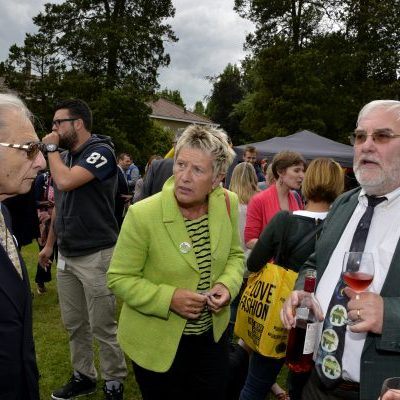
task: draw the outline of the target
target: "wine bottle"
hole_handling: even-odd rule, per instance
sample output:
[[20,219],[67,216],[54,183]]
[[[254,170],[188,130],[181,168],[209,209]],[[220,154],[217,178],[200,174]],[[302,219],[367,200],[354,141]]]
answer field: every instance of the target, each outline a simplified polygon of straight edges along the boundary
[[314,364],[313,359],[314,348],[319,329],[320,323],[316,318],[313,310],[319,306],[314,294],[316,283],[316,270],[307,269],[304,285],[304,291],[308,293],[301,302],[299,306],[296,310],[296,326],[289,331],[288,342],[286,357],[286,363],[289,369],[295,372],[307,372],[311,370]]

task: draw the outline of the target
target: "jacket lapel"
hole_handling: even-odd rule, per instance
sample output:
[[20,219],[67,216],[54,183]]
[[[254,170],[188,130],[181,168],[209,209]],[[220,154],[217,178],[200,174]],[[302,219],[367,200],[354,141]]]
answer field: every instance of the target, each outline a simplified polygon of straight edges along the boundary
[[163,222],[170,237],[177,251],[190,267],[199,273],[199,269],[193,248],[191,240],[187,232],[183,217],[176,202],[174,192],[174,182],[173,177],[170,177],[164,185],[161,195],[162,201],[162,208]]
[[344,230],[354,211],[358,203],[358,192],[356,192],[345,202],[339,205],[333,214],[333,219],[325,221],[320,240],[317,243],[317,265],[322,268],[318,272],[318,280],[322,275],[328,264],[332,254],[338,243]]
[[225,199],[221,199],[221,197],[224,198],[224,190],[219,187],[210,193],[209,198],[209,206],[208,210],[209,218],[209,231],[211,247],[211,255],[215,260],[216,256],[216,252],[219,247],[219,242],[222,238],[224,229],[226,229],[224,222],[223,216],[228,213],[226,204]]
[[[23,290],[23,286],[27,284],[25,280],[29,279],[26,274],[25,269],[22,263],[23,278],[25,279],[22,280],[8,256],[2,246],[0,246],[0,290],[9,298],[10,302],[15,308],[22,317],[23,314],[25,298],[25,290]],[[20,292],[22,288],[22,293]]]

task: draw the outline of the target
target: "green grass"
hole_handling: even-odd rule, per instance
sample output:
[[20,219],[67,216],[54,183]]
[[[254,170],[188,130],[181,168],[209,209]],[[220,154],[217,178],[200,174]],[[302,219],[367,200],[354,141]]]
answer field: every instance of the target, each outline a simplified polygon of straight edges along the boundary
[[[28,269],[32,290],[34,294],[33,303],[33,328],[39,372],[41,376],[40,381],[40,396],[41,400],[50,399],[51,392],[62,385],[67,382],[72,373],[70,362],[68,339],[67,334],[62,325],[56,287],[56,269],[54,264],[52,267],[52,281],[46,285],[48,292],[43,295],[37,295],[34,279],[36,273],[36,269],[38,253],[38,248],[36,242],[23,248],[22,254]],[[130,361],[127,358],[128,372],[128,376],[125,382],[125,394],[124,398],[127,400],[141,400],[142,398],[135,380]],[[84,397],[87,399],[99,399],[103,400],[102,386],[102,382],[99,376],[98,383],[98,389],[96,393],[90,396]],[[286,368],[283,368],[281,373],[278,378],[278,382],[282,387],[286,387]],[[99,372],[98,356],[96,364]],[[271,394],[268,398],[272,399],[274,398]]]
[[[36,242],[23,248],[22,254],[28,268],[32,290],[34,294],[33,303],[33,329],[36,348],[37,359],[40,376],[40,397],[42,400],[49,399],[52,391],[58,388],[68,381],[72,373],[70,361],[68,338],[67,334],[62,325],[56,287],[56,269],[54,264],[52,267],[52,281],[46,285],[48,292],[43,295],[37,295],[34,279],[36,272],[38,249]],[[127,358],[128,372],[128,376],[125,382],[125,399],[134,400],[140,400],[141,396],[133,375],[132,366]],[[98,382],[98,389],[96,393],[90,396],[84,397],[87,399],[103,399],[102,384],[103,383],[99,375]],[[97,358],[96,364],[99,373],[99,363]]]

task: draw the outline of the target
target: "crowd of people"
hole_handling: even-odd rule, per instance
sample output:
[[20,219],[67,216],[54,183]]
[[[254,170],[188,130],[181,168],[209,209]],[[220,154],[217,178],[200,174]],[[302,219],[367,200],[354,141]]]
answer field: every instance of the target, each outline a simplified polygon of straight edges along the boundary
[[[350,140],[354,147],[354,171],[359,187],[346,192],[343,168],[332,159],[318,158],[308,164],[301,154],[286,150],[259,164],[255,147],[246,148],[242,160],[235,154],[224,130],[194,125],[176,133],[174,140],[174,158],[149,157],[142,178],[129,153],[116,154],[111,138],[92,133],[92,113],[85,101],[74,99],[62,101],[55,108],[51,132],[40,141],[35,133],[32,114],[16,95],[0,93],[0,260],[0,400],[38,400],[40,384],[32,332],[32,297],[28,274],[19,252],[25,238],[18,242],[13,234],[18,232],[18,211],[22,208],[15,199],[30,199],[33,208],[32,237],[36,238],[40,249],[35,282],[38,295],[45,295],[54,261],[62,321],[70,339],[71,376],[50,394],[52,399],[64,400],[94,393],[100,373],[105,400],[122,400],[128,371],[125,359],[129,359],[144,400],[191,399],[264,400],[270,390],[278,400],[378,400],[384,379],[400,375],[399,330],[400,323],[399,260],[400,226],[395,223],[400,207],[400,101],[375,100],[363,106]],[[288,372],[286,390],[275,382],[286,359],[262,356],[233,334],[237,308],[249,275],[264,269],[269,261],[277,259],[282,267],[300,274],[281,311],[282,322],[288,331],[296,326],[296,309],[307,294],[303,289],[306,269],[316,270],[317,280],[315,313],[320,320],[321,334],[316,338],[313,369],[306,373]],[[356,250],[373,253],[375,272],[370,288],[359,293],[344,285],[341,277],[343,253]],[[333,350],[322,343],[326,332],[336,337]],[[388,390],[380,400],[400,399],[398,390]],[[99,374],[94,361],[93,339],[99,345]],[[334,307],[342,307],[344,319],[332,318]],[[116,296],[122,301],[122,310],[116,322]]]

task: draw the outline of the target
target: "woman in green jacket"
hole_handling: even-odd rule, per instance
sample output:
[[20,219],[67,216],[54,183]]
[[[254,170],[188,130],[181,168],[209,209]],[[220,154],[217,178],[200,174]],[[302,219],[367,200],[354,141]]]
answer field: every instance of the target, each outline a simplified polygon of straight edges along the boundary
[[242,279],[244,259],[238,232],[238,201],[236,195],[221,188],[220,183],[232,159],[232,152],[222,131],[213,128],[190,126],[181,137],[175,149],[174,174],[164,185],[162,192],[137,203],[130,207],[124,221],[108,273],[109,288],[124,301],[119,322],[118,338],[122,348],[133,361],[134,372],[144,400],[167,399],[225,399],[228,364],[228,343],[226,331],[229,320],[229,303],[238,293]]

